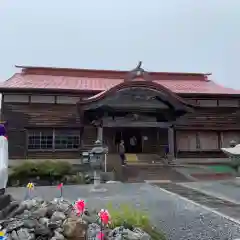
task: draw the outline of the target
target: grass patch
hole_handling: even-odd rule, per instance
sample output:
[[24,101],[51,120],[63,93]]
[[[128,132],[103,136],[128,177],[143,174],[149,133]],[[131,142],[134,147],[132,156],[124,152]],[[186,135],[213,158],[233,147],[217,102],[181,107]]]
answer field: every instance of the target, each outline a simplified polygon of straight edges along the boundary
[[164,234],[158,230],[151,224],[150,219],[147,213],[138,209],[135,208],[127,204],[121,204],[118,208],[114,207],[113,206],[112,204],[108,204],[107,208],[110,214],[111,218],[111,223],[110,227],[113,228],[120,226],[124,226],[129,229],[131,230],[135,227],[139,227],[140,228],[149,234],[153,240],[166,240],[166,238]]
[[228,165],[211,165],[213,166],[208,166],[208,170],[209,169],[217,173],[232,173],[236,171],[230,166]]

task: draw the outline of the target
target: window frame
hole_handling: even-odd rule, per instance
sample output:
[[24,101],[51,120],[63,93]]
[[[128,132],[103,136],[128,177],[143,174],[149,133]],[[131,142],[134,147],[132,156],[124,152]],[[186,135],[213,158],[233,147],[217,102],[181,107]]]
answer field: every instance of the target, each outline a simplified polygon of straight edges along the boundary
[[[40,130],[34,129],[36,130],[32,129],[27,131],[27,151],[32,152],[51,152],[72,151],[79,151],[81,143],[80,131],[79,134],[73,133],[75,134],[69,134],[66,130],[66,133],[62,133],[63,136],[67,137],[71,136],[76,137],[78,137],[78,148],[57,148],[55,147],[56,143],[56,136],[60,135],[62,134],[56,134],[57,131],[54,129],[50,131],[49,132],[49,137],[51,134],[52,138],[52,147],[50,148],[41,148],[41,138],[42,134],[45,130],[44,129]],[[40,136],[40,145],[39,143],[40,148],[29,148],[30,142],[29,144],[30,140],[29,138],[32,136],[32,137],[36,136]],[[64,131],[64,130],[65,129],[61,130]],[[37,133],[39,134],[36,134]]]
[[[57,151],[75,151],[79,150],[81,141],[80,136],[80,134],[74,134],[76,133],[71,134],[67,134],[59,133],[58,135],[57,131],[54,131],[54,150]],[[76,148],[58,148],[55,146],[59,144],[56,143],[56,138],[58,137],[73,138],[73,141],[74,141],[74,138],[78,138],[78,144],[75,144],[79,146]],[[75,145],[74,142],[73,142],[70,144],[73,146]],[[64,143],[67,145],[68,145],[68,143]],[[67,139],[66,141],[68,141]]]

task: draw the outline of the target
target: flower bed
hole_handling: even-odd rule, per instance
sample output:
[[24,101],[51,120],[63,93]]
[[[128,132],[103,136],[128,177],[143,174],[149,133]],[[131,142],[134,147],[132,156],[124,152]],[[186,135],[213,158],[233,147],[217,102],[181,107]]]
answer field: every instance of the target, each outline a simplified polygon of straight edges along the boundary
[[33,182],[37,185],[46,186],[52,185],[56,185],[61,182],[65,184],[80,184],[85,183],[84,176],[80,174],[76,174],[73,170],[72,165],[66,162],[43,161],[45,162],[26,162],[18,166],[11,168],[10,171],[8,183],[9,186],[25,186],[29,182]]
[[[55,199],[51,201],[45,201],[41,199],[30,199],[19,203],[10,199],[9,195],[0,196],[0,227],[2,228],[1,232],[8,236],[11,236],[11,239],[30,240],[38,239],[39,240],[59,240],[70,239],[75,240],[94,239],[98,239],[102,240],[107,239],[118,240],[116,239],[143,240],[164,240],[166,239],[163,234],[159,233],[150,223],[148,216],[142,212],[127,206],[123,206],[118,209],[111,207],[109,209],[109,213],[105,210],[98,213],[98,211],[90,211],[82,205],[82,210],[80,213],[73,203],[63,199]],[[99,214],[101,213],[106,213],[103,215]]]

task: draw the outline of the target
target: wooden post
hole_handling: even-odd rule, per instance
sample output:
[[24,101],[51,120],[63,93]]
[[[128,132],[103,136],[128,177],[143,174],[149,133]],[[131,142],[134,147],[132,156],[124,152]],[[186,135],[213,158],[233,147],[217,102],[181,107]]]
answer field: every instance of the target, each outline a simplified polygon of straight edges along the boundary
[[98,139],[101,143],[102,145],[103,141],[103,128],[100,124],[100,126],[98,126],[97,131],[97,141]]
[[174,141],[174,129],[173,127],[169,127],[168,130],[168,139],[169,155],[169,159],[170,161],[174,159],[175,155],[174,157],[174,148],[175,150]]

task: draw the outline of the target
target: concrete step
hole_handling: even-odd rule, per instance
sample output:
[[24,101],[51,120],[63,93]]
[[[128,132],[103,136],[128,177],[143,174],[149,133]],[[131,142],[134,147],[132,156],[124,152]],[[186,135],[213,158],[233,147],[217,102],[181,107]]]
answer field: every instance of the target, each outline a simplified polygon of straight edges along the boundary
[[155,162],[162,162],[163,160],[159,155],[155,154],[137,154],[138,160],[138,162],[152,163]]
[[164,166],[156,165],[128,165],[124,167],[123,172],[125,179],[134,179],[138,181],[153,180],[162,180],[181,181],[187,181],[187,178],[185,177],[180,173],[176,172],[173,168]]

